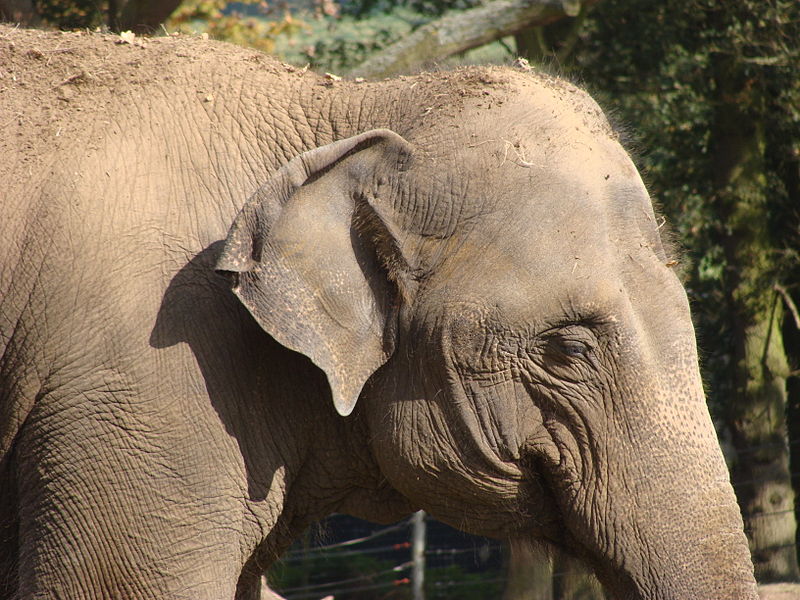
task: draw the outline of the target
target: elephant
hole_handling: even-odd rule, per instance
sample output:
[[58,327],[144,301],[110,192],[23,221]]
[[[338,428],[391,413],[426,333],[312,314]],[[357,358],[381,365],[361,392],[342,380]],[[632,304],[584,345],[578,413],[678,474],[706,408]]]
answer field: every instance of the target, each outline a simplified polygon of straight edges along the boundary
[[0,585],[2,598],[257,598],[261,574],[309,524],[335,511],[386,524],[420,509],[468,533],[558,548],[591,566],[610,596],[623,600],[757,599],[742,520],[705,401],[688,301],[642,178],[601,110],[588,94],[566,81],[527,68],[467,67],[373,82],[318,75],[249,50],[191,36],[134,39],[96,33],[45,33],[4,27],[0,32],[3,70],[0,176],[4,187],[0,225]]

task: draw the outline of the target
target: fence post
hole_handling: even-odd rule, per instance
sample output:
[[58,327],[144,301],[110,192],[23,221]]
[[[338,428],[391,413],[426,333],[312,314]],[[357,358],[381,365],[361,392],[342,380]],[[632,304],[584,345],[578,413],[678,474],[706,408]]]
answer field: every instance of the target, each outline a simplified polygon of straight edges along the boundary
[[411,520],[412,526],[412,545],[411,549],[412,567],[412,596],[413,600],[424,600],[425,549],[426,528],[425,519],[425,512],[420,510],[413,515]]

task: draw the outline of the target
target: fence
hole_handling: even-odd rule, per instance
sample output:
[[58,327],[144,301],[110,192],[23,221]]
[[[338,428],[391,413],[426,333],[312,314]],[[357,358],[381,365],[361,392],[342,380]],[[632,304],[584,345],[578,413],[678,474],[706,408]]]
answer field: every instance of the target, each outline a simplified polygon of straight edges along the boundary
[[[329,596],[344,600],[379,599],[412,599],[412,517],[390,527],[381,527],[343,515],[334,515],[324,521],[319,529],[309,532],[270,572],[270,586],[288,600],[318,599]],[[426,600],[446,600],[450,598],[483,598],[501,595],[504,582],[504,546],[500,542],[467,535],[427,517],[427,541],[424,551]],[[345,532],[355,534],[353,538],[320,543],[341,536]],[[462,594],[465,586],[471,587],[471,596]]]
[[[506,583],[507,550],[504,543],[465,534],[427,517],[427,542],[424,549],[425,581],[424,595],[412,594],[412,517],[386,528],[343,515],[333,515],[312,530],[286,554],[270,573],[271,586],[287,600],[317,600],[331,596],[338,600],[409,600],[423,597],[427,600],[475,600],[502,596]],[[796,511],[789,509],[749,515],[750,519],[764,518]],[[792,481],[800,481],[800,467],[792,471]],[[551,574],[553,579],[564,577],[565,573],[557,571]],[[760,483],[760,479],[740,482],[742,484]],[[789,543],[772,549],[790,547]]]

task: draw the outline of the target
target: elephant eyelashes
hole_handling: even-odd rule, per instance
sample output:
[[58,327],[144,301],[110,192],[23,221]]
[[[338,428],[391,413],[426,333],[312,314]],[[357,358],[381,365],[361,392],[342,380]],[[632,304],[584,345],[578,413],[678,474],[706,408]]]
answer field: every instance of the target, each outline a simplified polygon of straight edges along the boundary
[[571,325],[553,330],[548,334],[545,334],[546,343],[546,347],[549,354],[555,357],[560,357],[568,359],[580,358],[589,356],[593,352],[596,342],[594,336],[587,328],[575,325]]
[[572,326],[554,331],[545,337],[544,354],[545,362],[544,366],[550,374],[564,380],[581,380],[592,377],[598,367],[595,351],[597,341],[591,332],[583,327]]
[[559,341],[560,351],[565,355],[569,357],[579,357],[587,355],[591,351],[591,347],[585,342],[578,340],[565,339]]

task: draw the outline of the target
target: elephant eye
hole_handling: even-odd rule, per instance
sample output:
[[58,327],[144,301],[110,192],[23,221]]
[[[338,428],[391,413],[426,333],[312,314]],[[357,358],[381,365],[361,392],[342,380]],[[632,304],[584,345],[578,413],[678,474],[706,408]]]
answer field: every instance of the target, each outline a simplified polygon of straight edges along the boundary
[[594,345],[590,339],[591,335],[582,328],[574,327],[569,327],[554,332],[547,337],[547,343],[548,353],[556,360],[565,360],[591,357],[594,349]]
[[584,356],[591,351],[591,347],[586,343],[582,341],[573,339],[561,339],[559,342],[559,350],[565,355],[571,357],[577,357]]
[[566,381],[580,381],[593,377],[600,368],[596,351],[599,345],[599,341],[590,328],[580,325],[569,325],[556,328],[544,333],[540,339],[544,343],[540,348],[542,352],[540,365],[551,375]]

